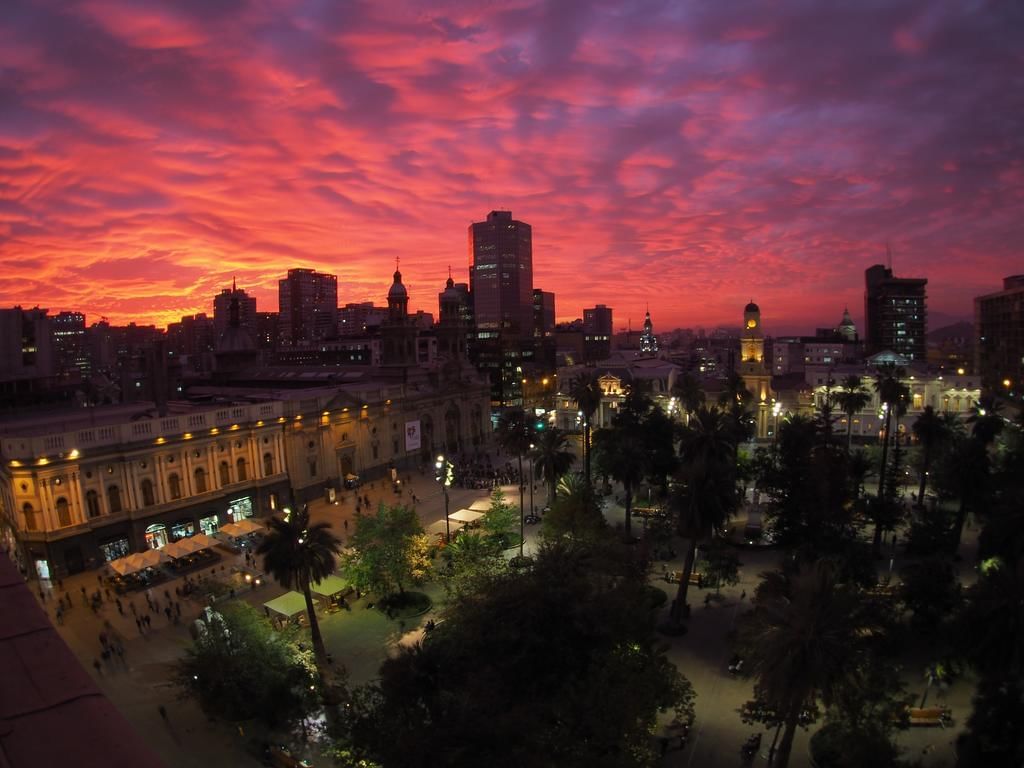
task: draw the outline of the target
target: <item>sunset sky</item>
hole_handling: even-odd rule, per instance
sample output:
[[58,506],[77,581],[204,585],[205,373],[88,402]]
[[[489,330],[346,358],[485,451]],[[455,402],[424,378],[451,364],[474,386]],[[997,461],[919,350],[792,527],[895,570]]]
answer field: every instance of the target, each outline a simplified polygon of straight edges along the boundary
[[534,285],[556,292],[558,318],[569,320],[597,302],[614,307],[616,326],[640,326],[648,302],[657,327],[737,324],[750,297],[761,305],[766,331],[805,331],[838,321],[846,304],[862,324],[864,268],[883,261],[889,242],[897,275],[928,277],[933,326],[970,316],[972,296],[999,289],[1003,276],[1024,271],[1024,8],[1016,2],[858,0],[854,2],[572,2],[355,3],[338,0],[4,0],[0,5],[0,306],[33,305],[86,311],[89,319],[165,323],[212,307],[212,296],[236,277],[266,311],[277,309],[277,281],[290,267],[311,267],[339,275],[339,301],[383,301],[398,256],[413,308],[435,312],[449,264],[457,281],[468,280],[467,225],[499,207],[534,226]]

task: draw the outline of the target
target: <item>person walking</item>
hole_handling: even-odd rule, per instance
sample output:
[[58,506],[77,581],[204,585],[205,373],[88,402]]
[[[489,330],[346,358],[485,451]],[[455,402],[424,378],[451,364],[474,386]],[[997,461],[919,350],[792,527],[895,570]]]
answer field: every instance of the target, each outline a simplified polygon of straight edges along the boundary
[[119,598],[115,598],[115,602],[119,615],[124,615],[123,605]]
[[158,707],[158,711],[162,720],[169,725],[169,720],[167,711],[164,705],[160,704]]
[[102,676],[102,666],[100,660],[94,658],[93,666],[96,671],[98,675]]
[[135,616],[135,622],[140,635],[144,634],[143,633],[143,625],[142,621],[139,617]]
[[129,604],[129,608],[133,616],[137,616],[137,610],[134,604],[134,602],[130,602]]

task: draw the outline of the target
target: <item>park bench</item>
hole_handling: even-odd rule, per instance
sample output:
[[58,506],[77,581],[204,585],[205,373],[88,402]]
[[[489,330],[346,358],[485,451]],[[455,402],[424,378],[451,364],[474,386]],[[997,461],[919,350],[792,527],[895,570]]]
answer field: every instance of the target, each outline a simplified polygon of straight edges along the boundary
[[[683,571],[676,571],[665,571],[664,576],[666,582],[673,584],[678,584],[682,578]],[[703,580],[703,574],[695,571],[690,573],[689,584],[698,586],[702,586]]]
[[925,708],[915,707],[908,707],[907,713],[910,726],[938,726],[945,727],[950,721],[950,711],[948,707],[929,707]]

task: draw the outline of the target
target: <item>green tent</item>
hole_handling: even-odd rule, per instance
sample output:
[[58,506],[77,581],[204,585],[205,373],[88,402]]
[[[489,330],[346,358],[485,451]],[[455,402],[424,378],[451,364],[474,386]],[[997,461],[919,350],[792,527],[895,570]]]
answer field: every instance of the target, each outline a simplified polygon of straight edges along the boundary
[[351,586],[346,580],[334,575],[330,575],[321,581],[311,585],[311,590],[314,595],[330,599],[336,595],[345,594],[351,590]]
[[305,599],[302,594],[294,591],[290,591],[270,601],[264,603],[264,608],[269,611],[289,619],[305,612],[306,608]]

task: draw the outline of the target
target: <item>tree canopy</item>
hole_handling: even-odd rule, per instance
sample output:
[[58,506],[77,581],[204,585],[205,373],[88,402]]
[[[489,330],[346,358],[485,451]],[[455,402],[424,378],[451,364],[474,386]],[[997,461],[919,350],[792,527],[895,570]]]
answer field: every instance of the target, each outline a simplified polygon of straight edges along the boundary
[[407,587],[421,583],[430,574],[430,542],[414,509],[402,505],[390,506],[380,504],[375,513],[356,513],[354,532],[350,540],[351,551],[343,555],[343,569],[350,580],[359,588],[366,591],[375,591],[386,597],[396,593],[403,594]]

